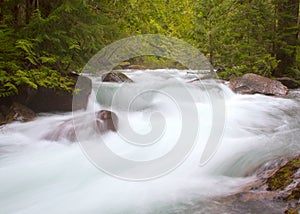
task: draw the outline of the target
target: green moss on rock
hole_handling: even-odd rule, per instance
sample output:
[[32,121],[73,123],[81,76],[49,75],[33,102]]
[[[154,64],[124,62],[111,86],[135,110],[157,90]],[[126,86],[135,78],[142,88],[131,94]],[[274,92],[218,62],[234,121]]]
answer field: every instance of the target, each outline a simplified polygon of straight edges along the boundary
[[287,198],[289,200],[293,200],[293,199],[297,200],[300,199],[300,184],[299,182],[295,188]]
[[293,182],[293,176],[297,171],[299,169],[300,163],[300,156],[298,156],[298,157],[289,162],[282,167],[273,175],[269,178],[267,182],[268,186],[268,190],[272,191],[277,190],[283,190],[289,185]]

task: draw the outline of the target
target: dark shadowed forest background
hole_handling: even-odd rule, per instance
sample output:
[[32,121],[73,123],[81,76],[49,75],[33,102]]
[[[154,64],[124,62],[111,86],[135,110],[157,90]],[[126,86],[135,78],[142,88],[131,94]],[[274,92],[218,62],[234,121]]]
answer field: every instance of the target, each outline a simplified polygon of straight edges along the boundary
[[[191,44],[203,52],[215,68],[223,71],[218,75],[226,80],[250,72],[259,74],[269,77],[280,77],[285,76],[300,80],[299,68],[300,64],[299,43],[299,0],[159,0],[52,0],[0,0],[0,97],[6,97],[16,94],[20,85],[27,85],[36,90],[39,86],[71,90],[72,81],[67,74],[71,72],[80,72],[91,56],[105,46],[115,41],[129,36],[143,34],[162,34],[183,40]],[[143,65],[148,68],[171,67],[176,65],[168,60],[151,56],[133,59],[131,63]]]

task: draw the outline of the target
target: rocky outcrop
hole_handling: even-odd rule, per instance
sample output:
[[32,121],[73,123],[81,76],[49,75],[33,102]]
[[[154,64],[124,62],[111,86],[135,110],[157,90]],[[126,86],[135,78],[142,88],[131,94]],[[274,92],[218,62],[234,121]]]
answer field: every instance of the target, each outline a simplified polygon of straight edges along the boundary
[[256,173],[258,180],[249,186],[249,190],[239,194],[239,200],[244,202],[248,201],[267,200],[280,200],[281,202],[286,204],[285,213],[298,213],[300,210],[300,204],[299,200],[300,196],[300,154],[291,158],[281,158],[267,163],[263,166],[258,169]]
[[300,88],[300,82],[292,78],[286,77],[280,77],[282,78],[278,78],[275,80],[279,81],[288,88],[291,89],[293,89]]
[[9,110],[9,109],[5,103],[2,104],[4,105],[0,105],[0,126],[3,125],[7,123],[6,118],[7,114],[8,116]]
[[[37,113],[44,112],[65,112],[75,110],[84,109],[87,107],[89,96],[91,92],[92,88],[92,83],[89,78],[75,75],[73,77],[76,83],[76,89],[74,84],[73,88],[75,91],[74,93],[62,90],[52,89],[51,88],[39,87],[38,90],[32,92],[28,97],[29,97],[25,103],[27,106]],[[75,103],[73,103],[73,98],[75,92],[76,94],[77,98]]]
[[234,92],[242,94],[253,94],[258,93],[268,95],[273,95],[282,96],[287,94],[288,92],[288,88],[281,83],[281,82],[264,77],[256,74],[250,73],[234,79],[232,81],[231,79],[229,86]]
[[[33,118],[34,113],[47,112],[66,112],[75,110],[84,109],[87,107],[89,96],[91,92],[92,88],[92,82],[89,78],[81,76],[77,74],[69,74],[70,77],[74,79],[73,92],[65,91],[65,90],[40,87],[36,90],[25,85],[18,86],[18,94],[10,97],[0,98],[0,125],[14,121],[29,121]],[[76,99],[73,99],[75,95],[76,95]]]
[[5,118],[5,120],[4,122],[6,123],[15,121],[26,122],[33,120],[36,116],[35,112],[34,112],[30,109],[23,105],[19,103],[14,102],[10,108],[9,109],[8,113]]
[[102,81],[105,82],[115,82],[119,83],[126,82],[133,82],[130,78],[123,73],[121,72],[117,72],[113,71],[103,75],[102,77]]
[[6,122],[5,114],[4,116],[3,113],[0,112],[0,126],[5,124]]
[[116,114],[110,111],[105,110],[101,110],[93,114],[87,114],[77,118],[72,119],[65,121],[57,126],[54,130],[49,133],[43,138],[50,141],[57,141],[62,139],[66,139],[71,142],[77,141],[77,134],[81,134],[81,132],[86,133],[86,137],[90,137],[88,136],[99,133],[104,133],[110,131],[116,131],[118,127],[118,118]]

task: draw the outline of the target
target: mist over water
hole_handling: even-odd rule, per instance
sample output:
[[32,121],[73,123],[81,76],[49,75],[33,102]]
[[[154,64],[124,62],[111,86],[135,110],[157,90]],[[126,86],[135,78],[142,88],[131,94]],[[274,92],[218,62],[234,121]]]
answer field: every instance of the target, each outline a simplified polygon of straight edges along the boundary
[[[192,120],[199,119],[199,132],[194,146],[183,163],[163,176],[150,180],[137,182],[119,179],[109,175],[100,170],[91,163],[78,143],[70,143],[66,138],[55,142],[46,140],[45,136],[64,121],[73,118],[73,113],[56,115],[42,114],[34,121],[26,123],[13,123],[0,128],[0,203],[1,213],[20,213],[24,214],[47,213],[226,213],[256,212],[265,213],[280,211],[280,206],[261,204],[244,204],[233,207],[228,201],[220,201],[221,198],[240,192],[248,184],[255,179],[255,169],[267,161],[280,156],[288,156],[299,152],[300,122],[300,101],[298,92],[292,92],[292,98],[282,98],[259,95],[235,95],[224,85],[220,86],[224,91],[226,111],[226,122],[221,142],[212,158],[204,166],[200,166],[199,162],[211,131],[214,127],[208,93],[197,83],[185,83],[193,78],[184,71],[171,70],[139,71],[129,71],[125,73],[136,82],[132,84],[101,83],[94,78],[94,94],[91,98],[87,111],[74,112],[75,116],[80,115],[89,120],[89,115],[100,109],[111,109],[119,116],[119,130],[128,130],[127,118],[131,129],[140,134],[147,134],[159,120],[153,117],[152,125],[150,119],[154,112],[159,112],[165,118],[165,128],[163,134],[155,144],[143,147],[128,143],[124,137],[113,132],[103,133],[102,140],[115,153],[125,158],[136,161],[153,160],[166,154],[175,146],[182,127],[181,113],[176,102],[187,106],[195,105],[198,112],[197,118],[188,118]],[[183,96],[175,102],[164,94],[158,93],[162,88],[178,94],[182,93],[182,83],[192,93],[193,101]],[[91,133],[92,127],[86,127],[81,134],[87,133],[85,140],[89,142],[97,142],[99,136]],[[152,89],[133,100],[129,109],[128,104],[134,91],[146,91]],[[203,82],[208,90],[210,82]],[[113,100],[111,95],[118,91]]]

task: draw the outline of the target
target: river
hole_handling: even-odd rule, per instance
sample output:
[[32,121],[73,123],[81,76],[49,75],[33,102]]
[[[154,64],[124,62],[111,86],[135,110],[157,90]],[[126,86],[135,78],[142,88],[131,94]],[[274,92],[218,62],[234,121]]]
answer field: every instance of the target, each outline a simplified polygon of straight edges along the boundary
[[[213,113],[209,90],[214,90],[208,82],[204,88],[197,83],[185,83],[197,76],[186,71],[171,70],[129,71],[125,73],[136,82],[131,84],[100,83],[99,78],[93,78],[94,92],[86,111],[60,114],[40,114],[36,120],[26,123],[13,123],[0,128],[0,209],[2,214],[79,213],[212,213],[282,213],[282,204],[273,202],[263,201],[244,203],[229,200],[230,196],[242,191],[248,184],[256,180],[255,170],[264,163],[281,156],[288,156],[299,153],[300,149],[300,91],[293,91],[288,99],[261,95],[235,95],[222,83],[215,83],[222,89],[224,107],[216,110],[224,111],[224,122],[222,119],[213,121]],[[193,129],[194,124],[198,125],[196,136],[192,136],[193,144],[185,143],[191,148],[177,165],[159,174],[151,173],[140,174],[125,167],[120,171],[100,170],[89,156],[82,143],[70,143],[66,138],[55,142],[45,139],[46,135],[57,127],[64,121],[78,115],[85,115],[100,109],[111,109],[119,116],[119,128],[126,135],[128,128],[140,134],[145,134],[156,126],[160,127],[161,117],[150,117],[155,112],[159,112],[164,118],[165,126],[162,134],[155,143],[147,145],[128,144],[125,138],[133,138],[112,132],[103,133],[102,140],[115,154],[134,161],[151,161],[168,154],[176,144],[183,129]],[[216,128],[222,128],[219,141],[204,163],[200,161],[211,133]],[[82,141],[90,142],[98,140],[97,134],[86,135]],[[181,107],[196,110],[196,115],[183,114]],[[176,97],[165,95],[168,91]],[[152,168],[144,168],[147,172]]]

